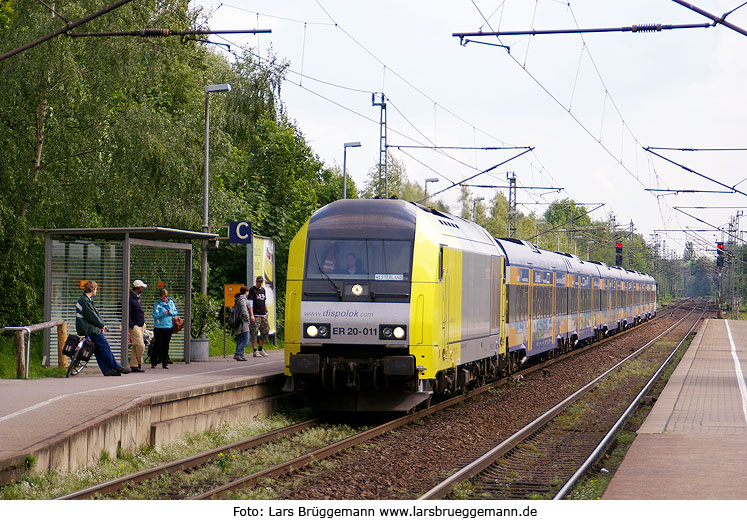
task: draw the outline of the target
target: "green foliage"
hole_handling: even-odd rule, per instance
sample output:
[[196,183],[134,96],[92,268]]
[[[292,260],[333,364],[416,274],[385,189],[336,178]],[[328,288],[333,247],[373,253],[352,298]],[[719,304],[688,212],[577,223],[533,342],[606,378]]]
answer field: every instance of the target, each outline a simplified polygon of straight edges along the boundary
[[560,201],[555,202],[548,207],[544,215],[545,221],[554,226],[559,226],[566,224],[569,226],[588,226],[592,224],[585,207],[576,205],[575,201],[571,199],[565,199]]
[[203,333],[207,334],[212,332],[220,327],[220,323],[219,312],[221,308],[221,304],[209,295],[198,292],[194,292],[192,296],[191,315],[191,337],[195,339],[199,338]]
[[[419,184],[408,179],[404,164],[387,152],[387,184],[388,196],[422,204],[425,196],[425,189]],[[380,183],[380,167],[377,162],[368,172],[366,182],[360,196],[364,198],[372,198],[379,197],[383,192]],[[449,208],[442,200],[432,200],[425,201],[425,205],[442,211],[449,212]],[[350,182],[348,182],[348,197],[354,199],[357,195],[350,193]]]
[[[406,190],[412,192],[412,188],[408,188],[409,182],[404,164],[398,160],[388,151],[387,156],[386,187],[388,192],[386,197],[396,197],[404,199],[411,199],[418,200],[423,197],[422,190],[416,195],[409,198],[405,198],[405,194]],[[380,175],[383,171],[378,162],[368,172],[367,179],[361,194],[362,198],[372,198],[384,196],[384,187],[382,182],[380,182]]]
[[0,0],[0,32],[8,28],[10,24],[12,18],[14,14],[14,6],[15,0]]
[[[237,219],[252,220],[256,233],[276,239],[278,306],[283,304],[287,252],[291,238],[316,208],[341,197],[341,174],[323,167],[295,125],[285,115],[279,91],[287,64],[277,59],[261,67],[248,52],[232,65],[202,43],[177,39],[103,38],[71,38],[58,37],[0,63],[0,86],[5,104],[0,105],[0,179],[8,192],[0,194],[0,275],[5,294],[0,297],[0,325],[16,325],[37,322],[43,318],[43,238],[30,233],[30,228],[125,226],[164,226],[200,231],[202,223],[205,85],[218,82],[232,82],[232,93],[210,95],[210,224],[220,226]],[[200,8],[190,12],[186,0],[167,0],[156,3],[131,3],[89,23],[86,30],[97,31],[145,27],[194,27],[204,23]],[[0,29],[5,49],[11,49],[58,28],[60,23],[41,2],[0,2]],[[210,254],[210,294],[222,297],[223,284],[245,281],[245,248],[228,245]],[[74,0],[65,4],[65,15],[71,18],[83,16],[95,8],[89,0]],[[195,244],[195,279],[199,280],[199,244]]]

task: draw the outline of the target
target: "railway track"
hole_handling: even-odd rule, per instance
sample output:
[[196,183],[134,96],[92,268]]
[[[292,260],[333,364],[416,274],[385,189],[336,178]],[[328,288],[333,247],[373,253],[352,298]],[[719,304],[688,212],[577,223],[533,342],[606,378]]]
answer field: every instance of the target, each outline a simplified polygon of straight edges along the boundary
[[[527,368],[512,376],[434,405],[428,408],[380,425],[324,447],[248,475],[234,475],[229,482],[208,482],[169,490],[168,495],[170,499],[198,499],[219,498],[256,485],[268,479],[276,479],[290,474],[321,460],[328,459],[396,429],[419,422],[428,417],[502,386],[510,384],[539,371],[544,371],[557,362],[565,361],[577,355],[587,353],[599,346],[612,341],[608,339],[573,351],[564,355]],[[282,438],[287,438],[292,442],[293,436],[320,424],[319,420],[310,420],[305,422],[247,440],[219,448],[184,459],[126,476],[59,497],[61,499],[78,499],[110,496],[125,488],[129,488],[160,477],[181,472],[193,472],[198,468],[207,464],[219,464],[226,453],[250,450]],[[639,326],[617,334],[614,339],[635,331]],[[680,308],[676,306],[665,311],[673,311]]]
[[[419,423],[425,418],[444,410],[458,405],[470,399],[521,378],[526,375],[546,369],[553,364],[582,353],[587,353],[600,344],[594,343],[586,347],[575,350],[570,353],[539,364],[531,366],[512,376],[484,386],[472,391],[465,395],[455,397],[404,417],[385,423],[335,444],[323,448],[314,452],[254,474],[246,476],[201,494],[190,497],[197,500],[219,498],[238,491],[244,488],[256,486],[266,479],[276,479],[294,472],[313,463],[330,458],[344,451],[363,444],[373,439],[405,426]],[[632,328],[619,334],[626,334],[636,329]]]
[[[702,319],[705,307],[701,310],[697,307],[667,330],[510,437],[421,496],[420,499],[454,498],[454,487],[469,481],[469,495],[474,498],[493,499],[563,498],[610,445],[616,433],[657,379],[670,360]],[[623,395],[619,384],[610,386],[607,390],[595,390],[613,374],[666,338],[674,339],[673,350],[662,350],[648,358],[650,363],[656,362],[664,354],[664,359],[642,389],[632,391],[634,384],[628,383],[628,392]]]
[[319,419],[315,418],[273,431],[245,440],[240,441],[155,467],[146,469],[138,472],[92,486],[58,497],[59,500],[85,499],[114,493],[128,486],[132,486],[142,482],[181,471],[189,471],[219,459],[220,455],[233,451],[245,451],[276,440],[282,437],[292,435],[309,429],[319,423]]

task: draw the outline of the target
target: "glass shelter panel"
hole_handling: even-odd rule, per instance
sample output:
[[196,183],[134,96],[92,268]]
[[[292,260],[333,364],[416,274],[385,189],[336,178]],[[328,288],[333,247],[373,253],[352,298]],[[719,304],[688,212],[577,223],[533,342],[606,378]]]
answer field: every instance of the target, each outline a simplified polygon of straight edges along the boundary
[[[186,252],[169,248],[138,246],[134,240],[131,245],[130,264],[130,273],[131,281],[139,279],[145,282],[148,286],[141,294],[141,304],[144,311],[146,328],[152,331],[154,327],[153,308],[158,298],[160,288],[165,288],[168,292],[168,296],[173,299],[181,316],[185,319],[186,256]],[[190,330],[186,328],[182,331],[173,334],[170,342],[169,357],[173,360],[180,361],[184,360],[184,340]]]
[[[98,282],[98,292],[94,300],[96,307],[110,331],[107,336],[112,352],[116,358],[120,358],[121,346],[119,337],[122,327],[122,261],[123,243],[119,241],[82,241],[52,240],[51,281],[51,320],[63,319],[67,322],[69,334],[75,335],[75,304],[83,293],[83,286],[89,279]],[[50,332],[50,350],[57,351],[57,332]],[[49,358],[51,366],[57,366],[58,357],[56,353],[52,353]]]

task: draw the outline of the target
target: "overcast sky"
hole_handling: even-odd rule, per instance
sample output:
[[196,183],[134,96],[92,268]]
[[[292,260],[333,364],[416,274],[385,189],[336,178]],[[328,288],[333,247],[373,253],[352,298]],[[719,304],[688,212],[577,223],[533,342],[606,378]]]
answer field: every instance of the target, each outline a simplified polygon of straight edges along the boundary
[[[746,126],[747,120],[747,37],[723,26],[644,33],[620,32],[574,35],[484,37],[473,40],[509,46],[510,50],[476,42],[463,46],[451,33],[580,28],[622,27],[644,24],[701,24],[709,20],[669,0],[490,0],[379,0],[375,2],[342,0],[231,0],[227,2],[198,0],[211,13],[211,29],[271,28],[270,35],[211,36],[214,42],[230,42],[233,53],[245,46],[264,58],[270,51],[291,65],[281,94],[289,115],[296,122],[317,155],[329,166],[342,166],[344,142],[360,141],[364,146],[347,150],[347,170],[360,187],[379,158],[379,107],[372,105],[372,93],[384,93],[387,99],[388,144],[451,147],[534,147],[533,151],[467,182],[479,185],[507,185],[506,172],[515,172],[519,187],[562,187],[564,191],[518,190],[521,212],[542,214],[548,200],[570,198],[596,208],[591,217],[600,221],[614,213],[619,226],[634,222],[636,231],[645,236],[662,229],[712,229],[686,213],[717,227],[725,227],[740,208],[747,210],[747,196],[738,194],[662,193],[643,189],[727,190],[647,152],[641,147],[705,148],[747,148]],[[409,179],[424,184],[426,178],[440,178],[427,186],[432,194],[514,156],[522,150],[430,150],[392,147],[389,151],[406,166]],[[656,152],[731,187],[747,177],[747,152]],[[686,239],[710,248],[717,239],[716,232],[666,233],[667,245],[681,254]],[[718,16],[739,6],[743,0],[693,0],[697,6]],[[727,17],[732,23],[747,29],[747,5]],[[439,195],[458,213],[456,188]],[[494,189],[472,188],[474,195],[491,199]],[[673,207],[730,206],[722,209],[673,209]],[[747,192],[747,180],[736,189]]]

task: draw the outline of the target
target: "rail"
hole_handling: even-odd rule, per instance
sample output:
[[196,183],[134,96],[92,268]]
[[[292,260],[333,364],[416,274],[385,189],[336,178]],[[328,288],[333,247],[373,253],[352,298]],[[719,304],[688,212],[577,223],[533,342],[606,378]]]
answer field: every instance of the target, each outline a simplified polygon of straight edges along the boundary
[[694,310],[672,325],[660,334],[588,383],[541,415],[505,440],[469,464],[458,471],[418,498],[418,500],[428,500],[441,499],[447,496],[455,484],[466,480],[480,473],[532,434],[537,431],[562,412],[571,404],[597,385],[599,381],[645,350],[685,320]]
[[632,413],[637,409],[640,402],[658,380],[663,372],[677,352],[692,334],[693,330],[703,320],[703,313],[697,320],[696,320],[682,339],[630,404],[622,415],[599,443],[595,449],[578,469],[556,494],[552,500],[560,500],[566,497],[571,490],[608,447],[617,433],[626,422]]
[[61,319],[56,321],[49,321],[26,326],[7,326],[2,328],[3,332],[15,332],[16,366],[16,370],[17,376],[21,376],[25,379],[29,379],[29,372],[31,345],[31,334],[37,331],[57,327],[58,331],[58,343],[59,353],[62,358],[61,349],[66,339],[67,329],[67,323]]

